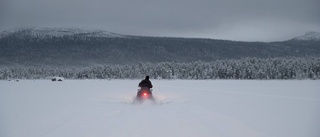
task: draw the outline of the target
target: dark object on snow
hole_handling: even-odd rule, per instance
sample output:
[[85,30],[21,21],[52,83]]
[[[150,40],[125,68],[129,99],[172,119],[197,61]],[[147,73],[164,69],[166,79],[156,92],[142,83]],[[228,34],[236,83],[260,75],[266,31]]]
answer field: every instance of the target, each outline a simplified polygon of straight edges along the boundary
[[153,88],[153,86],[150,80],[149,81],[149,76],[146,76],[146,78],[140,82],[138,86],[141,87],[147,87],[150,88],[148,89]]
[[62,77],[54,77],[53,76],[52,81],[63,81],[65,79]]

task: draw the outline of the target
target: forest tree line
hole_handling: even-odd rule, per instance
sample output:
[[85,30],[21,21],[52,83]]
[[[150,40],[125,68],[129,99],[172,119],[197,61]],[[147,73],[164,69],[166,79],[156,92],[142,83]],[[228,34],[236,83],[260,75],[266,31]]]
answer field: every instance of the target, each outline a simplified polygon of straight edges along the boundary
[[210,62],[197,61],[186,63],[169,62],[153,63],[142,63],[142,62],[132,65],[99,65],[88,67],[68,68],[40,67],[34,67],[0,66],[0,79],[4,80],[15,79],[49,79],[54,76],[59,76],[68,79],[141,79],[148,75],[153,79],[320,79],[320,57],[280,57],[278,58],[266,58],[262,59],[258,58],[248,58],[236,59],[218,60]]

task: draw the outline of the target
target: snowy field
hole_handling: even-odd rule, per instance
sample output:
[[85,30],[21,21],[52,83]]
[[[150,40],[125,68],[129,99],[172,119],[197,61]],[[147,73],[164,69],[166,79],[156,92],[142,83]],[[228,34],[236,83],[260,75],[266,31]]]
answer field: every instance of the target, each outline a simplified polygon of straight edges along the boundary
[[268,81],[262,80],[158,80],[152,80],[154,86],[153,93],[157,102],[147,101],[141,104],[133,104],[133,99],[137,91],[137,85],[140,80],[66,80],[62,82],[52,82],[48,80],[22,80],[18,82],[12,81],[0,81],[0,137],[320,137],[320,80],[272,80]]

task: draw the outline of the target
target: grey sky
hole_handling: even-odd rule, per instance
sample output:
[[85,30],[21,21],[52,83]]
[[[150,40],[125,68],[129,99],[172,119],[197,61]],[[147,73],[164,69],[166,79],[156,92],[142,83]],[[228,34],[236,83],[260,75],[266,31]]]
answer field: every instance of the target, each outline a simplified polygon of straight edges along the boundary
[[320,31],[320,0],[0,0],[0,29],[2,30],[20,27],[76,27],[88,29],[101,29],[117,33],[135,35],[158,36],[195,37],[248,41],[271,41],[284,40],[301,35],[309,31]]

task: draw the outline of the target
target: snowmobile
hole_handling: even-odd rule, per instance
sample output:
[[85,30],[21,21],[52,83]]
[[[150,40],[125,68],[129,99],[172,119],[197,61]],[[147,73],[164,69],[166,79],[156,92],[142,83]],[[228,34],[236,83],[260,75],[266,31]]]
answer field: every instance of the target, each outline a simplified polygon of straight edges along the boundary
[[152,89],[151,89],[147,87],[142,87],[139,89],[138,90],[136,98],[138,100],[144,100],[148,99],[153,100],[154,99],[152,93]]

